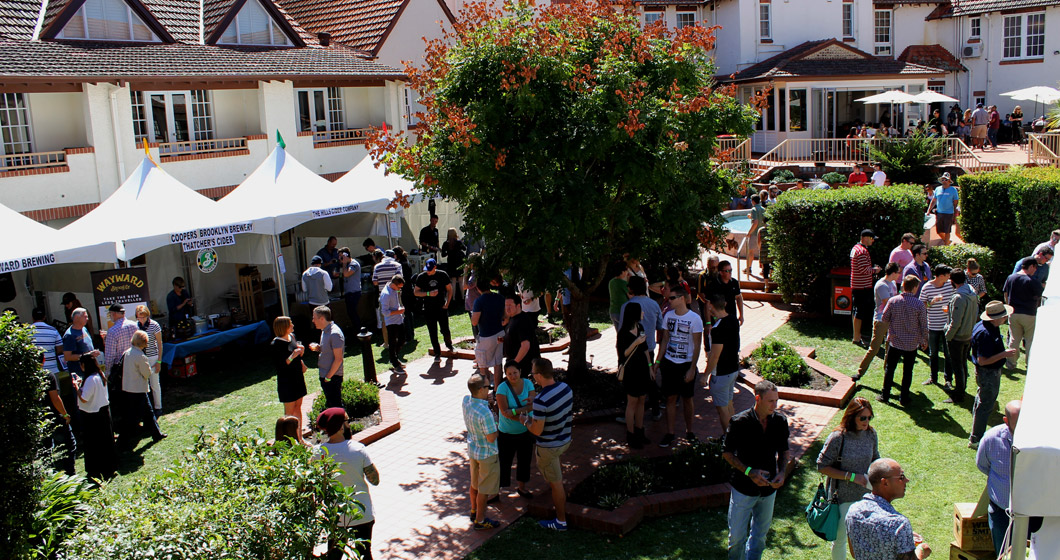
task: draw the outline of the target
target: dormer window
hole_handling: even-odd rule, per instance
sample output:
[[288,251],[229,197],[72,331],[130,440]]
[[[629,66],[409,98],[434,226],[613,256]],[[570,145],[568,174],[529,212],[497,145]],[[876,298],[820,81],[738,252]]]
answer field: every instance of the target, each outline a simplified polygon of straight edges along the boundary
[[218,41],[219,44],[264,45],[292,45],[289,38],[261,4],[259,0],[247,0]]
[[64,26],[57,38],[92,40],[159,42],[159,39],[147,24],[122,0],[87,0]]

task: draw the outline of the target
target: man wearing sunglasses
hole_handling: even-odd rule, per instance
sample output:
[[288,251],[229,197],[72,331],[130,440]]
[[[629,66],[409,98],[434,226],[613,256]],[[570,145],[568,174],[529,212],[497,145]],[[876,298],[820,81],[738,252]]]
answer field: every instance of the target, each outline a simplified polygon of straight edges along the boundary
[[898,463],[892,459],[882,457],[871,464],[868,471],[868,479],[873,491],[850,507],[845,519],[850,550],[855,560],[925,560],[931,553],[931,548],[912,530],[910,521],[893,507],[892,502],[905,496],[906,486],[909,480]]
[[666,313],[663,319],[664,328],[659,343],[664,352],[662,359],[654,364],[657,376],[661,371],[662,387],[662,394],[666,396],[667,433],[660,442],[658,446],[665,448],[670,446],[675,438],[676,410],[677,398],[681,396],[686,430],[686,439],[690,440],[695,438],[692,428],[694,383],[703,335],[703,322],[699,315],[691,311],[688,307],[690,298],[685,288],[679,284],[672,288],[668,297],[671,310]]

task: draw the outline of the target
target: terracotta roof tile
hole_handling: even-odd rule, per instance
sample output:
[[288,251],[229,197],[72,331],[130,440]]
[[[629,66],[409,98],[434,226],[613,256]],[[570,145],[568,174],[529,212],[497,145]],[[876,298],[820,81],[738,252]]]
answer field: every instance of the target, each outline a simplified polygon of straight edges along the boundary
[[410,0],[279,0],[279,5],[285,9],[292,18],[314,33],[325,32],[329,33],[334,41],[373,53],[377,52],[386,33],[403,8]]
[[840,76],[905,75],[937,75],[945,72],[941,69],[893,59],[874,56],[845,44],[835,39],[808,41],[736,73],[730,81],[759,81],[777,78],[791,78],[805,76]]
[[203,18],[204,36],[208,36],[212,34],[215,28],[230,10],[235,2],[235,0],[203,0]]
[[200,40],[199,33],[199,4],[197,0],[140,0],[148,10],[174,38],[178,42],[197,44]]
[[897,58],[898,60],[935,68],[939,68],[948,71],[965,71],[966,69],[955,56],[945,48],[937,44],[932,45],[909,45]]
[[955,16],[973,15],[1010,9],[1039,7],[1056,6],[1060,5],[1060,0],[961,0],[952,6],[950,15]]
[[8,38],[31,39],[41,6],[40,0],[7,0],[0,3],[0,36]]

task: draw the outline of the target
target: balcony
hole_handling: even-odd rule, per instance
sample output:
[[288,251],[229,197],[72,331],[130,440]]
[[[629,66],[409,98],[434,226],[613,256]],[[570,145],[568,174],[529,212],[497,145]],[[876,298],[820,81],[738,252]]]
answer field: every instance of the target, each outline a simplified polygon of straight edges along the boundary
[[66,149],[58,151],[39,152],[5,155],[0,155],[0,178],[50,173],[69,172]]
[[159,162],[169,162],[245,155],[249,155],[248,137],[233,138],[157,143]]
[[312,135],[314,148],[323,148],[340,146],[359,145],[364,144],[368,136],[372,132],[373,128],[355,128],[351,129],[345,129],[328,131],[306,132],[300,132],[298,136],[305,136]]

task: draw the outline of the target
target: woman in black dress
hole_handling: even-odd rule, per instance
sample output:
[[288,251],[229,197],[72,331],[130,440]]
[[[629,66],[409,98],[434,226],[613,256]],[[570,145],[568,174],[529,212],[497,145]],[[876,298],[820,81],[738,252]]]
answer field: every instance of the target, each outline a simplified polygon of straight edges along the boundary
[[304,346],[296,340],[293,333],[294,329],[292,320],[284,315],[274,319],[273,327],[276,337],[270,342],[270,353],[277,372],[278,399],[284,404],[284,415],[298,418],[299,423],[298,430],[301,434],[302,418],[301,408],[303,398],[307,393],[304,374],[307,369],[303,361]]
[[654,382],[646,340],[646,335],[640,321],[644,318],[641,306],[635,302],[629,302],[623,307],[621,325],[618,331],[616,348],[620,365],[625,364],[622,382],[627,395],[626,420],[628,442],[632,448],[639,449],[649,442],[644,433],[643,421],[646,397],[650,384]]

